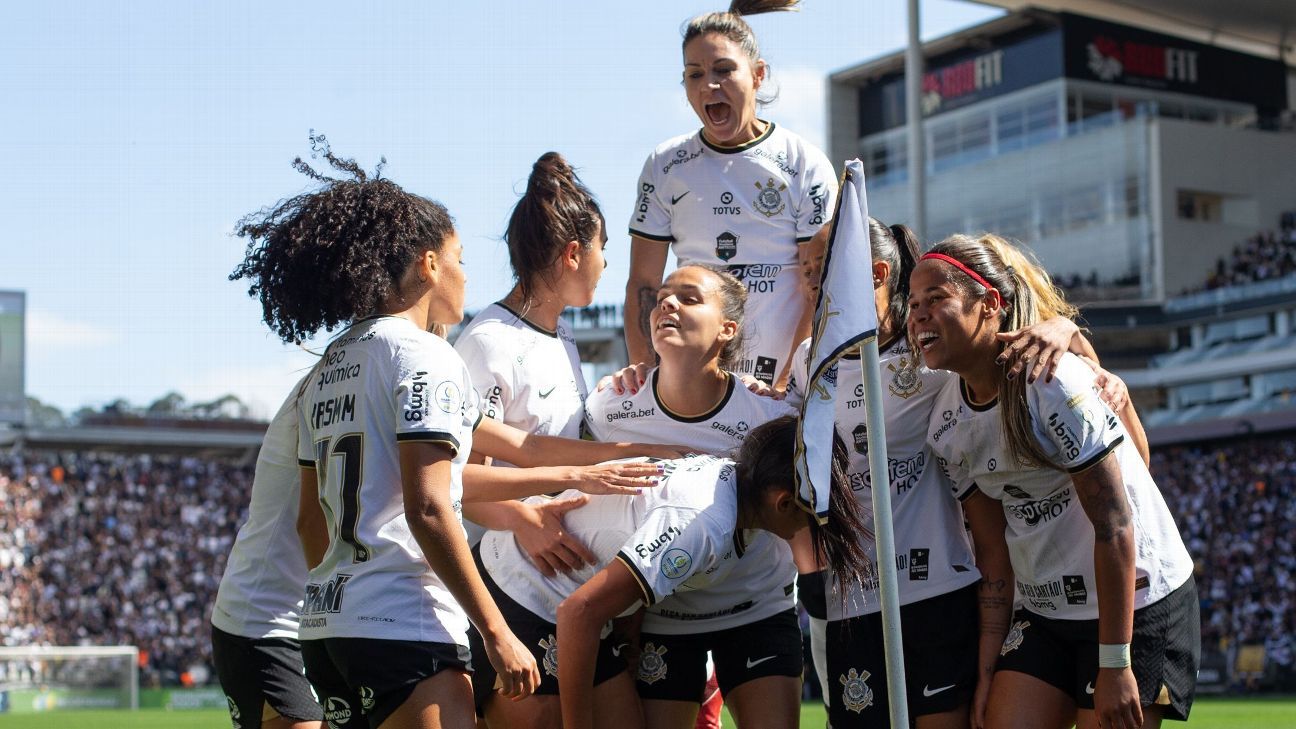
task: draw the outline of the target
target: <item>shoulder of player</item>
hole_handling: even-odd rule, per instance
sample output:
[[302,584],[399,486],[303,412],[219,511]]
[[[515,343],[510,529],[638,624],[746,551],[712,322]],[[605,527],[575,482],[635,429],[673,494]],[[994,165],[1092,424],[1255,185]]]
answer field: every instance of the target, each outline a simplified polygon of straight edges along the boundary
[[1093,393],[1096,373],[1076,355],[1066,351],[1059,360],[1057,368],[1050,382],[1043,377],[1038,377],[1034,382],[1027,385],[1027,401],[1033,406],[1063,400],[1067,401],[1067,407],[1074,407],[1083,397]]
[[683,151],[687,154],[692,150],[697,150],[703,147],[700,137],[700,130],[693,131],[672,137],[658,144],[651,152],[649,159],[655,162],[660,161],[666,161],[677,156],[679,151]]
[[763,418],[756,425],[781,416],[795,414],[796,410],[783,400],[777,400],[771,397],[755,393],[748,389],[738,375],[731,373],[733,385],[733,391],[727,403],[718,416],[729,410],[740,409],[744,411],[753,411],[760,414]]

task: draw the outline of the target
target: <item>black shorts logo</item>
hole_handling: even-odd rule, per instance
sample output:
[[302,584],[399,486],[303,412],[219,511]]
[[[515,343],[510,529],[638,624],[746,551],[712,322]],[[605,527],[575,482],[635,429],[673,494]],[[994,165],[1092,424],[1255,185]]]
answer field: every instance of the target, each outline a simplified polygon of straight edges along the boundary
[[909,579],[915,581],[928,579],[929,571],[929,561],[930,549],[926,548],[916,548],[910,550],[909,571]]
[[753,376],[758,380],[764,382],[768,385],[772,385],[776,374],[777,360],[773,358],[757,356]]
[[717,236],[715,252],[717,257],[721,260],[727,262],[736,256],[738,248],[738,237],[731,232],[726,231]]
[[1066,600],[1069,605],[1083,605],[1087,604],[1087,591],[1083,575],[1063,575],[1063,587]]

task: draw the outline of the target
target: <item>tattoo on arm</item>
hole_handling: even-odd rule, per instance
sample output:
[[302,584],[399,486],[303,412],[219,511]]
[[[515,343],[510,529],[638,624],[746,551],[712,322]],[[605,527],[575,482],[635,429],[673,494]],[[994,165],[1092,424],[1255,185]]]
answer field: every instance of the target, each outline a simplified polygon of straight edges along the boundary
[[1098,482],[1078,486],[1077,491],[1094,527],[1096,542],[1109,542],[1115,540],[1129,525],[1131,521],[1130,507],[1120,484],[1108,485]]
[[656,303],[656,293],[653,287],[644,286],[639,288],[636,293],[636,297],[639,307],[639,328],[651,349],[650,314]]

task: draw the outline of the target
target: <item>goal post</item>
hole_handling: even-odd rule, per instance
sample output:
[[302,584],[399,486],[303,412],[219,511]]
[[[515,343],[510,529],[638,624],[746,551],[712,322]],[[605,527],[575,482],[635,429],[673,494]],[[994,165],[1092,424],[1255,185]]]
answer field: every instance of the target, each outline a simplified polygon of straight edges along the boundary
[[4,693],[7,711],[19,712],[90,708],[139,709],[139,648],[134,646],[0,646],[0,692]]

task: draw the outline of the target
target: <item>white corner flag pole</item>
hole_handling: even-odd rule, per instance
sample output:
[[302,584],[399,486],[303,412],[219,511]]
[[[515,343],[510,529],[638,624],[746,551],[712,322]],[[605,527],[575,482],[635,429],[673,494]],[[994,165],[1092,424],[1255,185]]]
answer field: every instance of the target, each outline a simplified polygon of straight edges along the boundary
[[882,619],[891,726],[902,728],[910,727],[904,664],[894,532],[884,411],[880,382],[880,356],[876,336],[860,344],[865,403],[868,422],[866,435],[868,446],[877,564],[879,572]]

